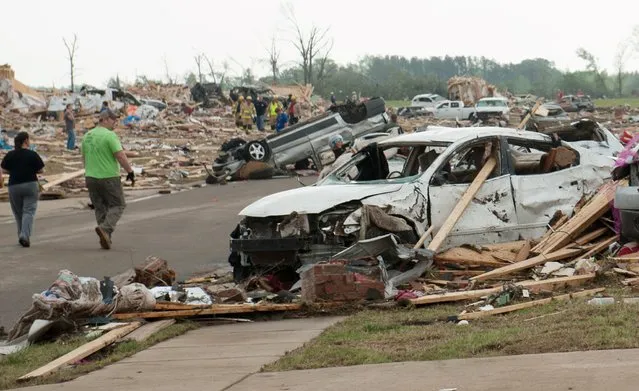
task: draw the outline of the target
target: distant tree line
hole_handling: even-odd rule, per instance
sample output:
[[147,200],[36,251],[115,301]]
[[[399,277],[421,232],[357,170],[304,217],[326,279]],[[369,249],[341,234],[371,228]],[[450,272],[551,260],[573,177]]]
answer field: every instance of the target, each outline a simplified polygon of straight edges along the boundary
[[[566,94],[573,94],[580,90],[594,98],[630,96],[639,94],[639,72],[623,72],[614,75],[610,75],[589,63],[588,70],[572,72],[563,72],[557,69],[551,61],[542,58],[528,59],[516,64],[502,64],[484,57],[452,56],[423,58],[394,56],[368,56],[357,63],[339,65],[330,59],[326,60],[322,77],[315,77],[312,81],[315,87],[315,93],[326,96],[333,92],[338,95],[338,99],[348,96],[354,91],[364,96],[380,96],[390,100],[409,99],[418,93],[437,93],[446,97],[448,79],[457,75],[478,76],[495,85],[502,91],[508,91],[514,94],[532,94],[549,98],[554,97],[560,88]],[[277,83],[304,83],[304,73],[301,67],[291,67],[280,71]],[[261,77],[260,82],[272,83],[273,77]]]

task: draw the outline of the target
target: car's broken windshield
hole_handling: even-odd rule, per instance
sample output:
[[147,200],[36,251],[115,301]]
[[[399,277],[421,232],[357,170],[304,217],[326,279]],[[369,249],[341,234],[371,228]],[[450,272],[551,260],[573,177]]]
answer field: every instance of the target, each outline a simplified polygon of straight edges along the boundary
[[423,144],[396,146],[386,146],[370,145],[360,151],[341,167],[335,171],[334,178],[342,182],[349,183],[355,182],[360,183],[364,182],[368,183],[409,182],[415,179],[425,172],[428,168],[446,148],[450,143],[438,143],[431,145]]

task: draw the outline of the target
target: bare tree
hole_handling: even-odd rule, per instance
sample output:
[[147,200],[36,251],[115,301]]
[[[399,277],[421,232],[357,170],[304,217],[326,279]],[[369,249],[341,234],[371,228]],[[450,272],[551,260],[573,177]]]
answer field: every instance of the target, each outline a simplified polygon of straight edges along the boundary
[[214,68],[213,61],[209,59],[206,55],[203,55],[203,58],[206,62],[209,68],[210,73],[209,73],[212,78],[213,82],[217,84],[217,80],[216,75]]
[[176,83],[177,81],[177,76],[174,78],[172,78],[172,77],[169,70],[168,61],[165,55],[163,59],[165,71],[165,75],[167,79],[168,84],[171,85]]
[[303,31],[295,15],[293,5],[288,3],[284,10],[285,15],[289,21],[294,32],[294,38],[290,40],[300,55],[301,59],[300,65],[303,72],[304,84],[312,83],[314,79],[314,60],[320,53],[324,53],[324,57],[328,57],[332,46],[332,41],[327,38],[330,28],[321,28],[313,24],[307,34]]
[[625,66],[631,54],[630,45],[628,41],[624,40],[619,45],[617,51],[615,55],[614,62],[615,69],[617,73],[616,79],[617,85],[617,94],[621,97],[623,93],[623,86],[624,74]]
[[607,91],[607,87],[605,83],[605,80],[599,67],[598,62],[595,56],[584,48],[578,48],[576,52],[577,56],[583,60],[587,63],[587,69],[593,72],[595,76],[598,87],[603,91]]
[[73,41],[69,44],[65,38],[63,38],[63,42],[67,50],[69,63],[70,67],[71,91],[74,91],[75,65],[75,58],[77,47],[77,36],[75,33],[73,36]]
[[273,84],[277,84],[279,73],[279,66],[280,52],[277,48],[276,43],[276,38],[275,33],[271,39],[271,44],[269,48],[267,48],[267,52],[268,56],[267,60],[271,70],[273,80]]
[[204,60],[205,56],[202,54],[197,54],[194,58],[197,68],[198,75],[198,79],[199,83],[203,83],[202,64]]
[[321,84],[324,80],[327,74],[326,73],[326,68],[327,60],[329,59],[329,55],[333,47],[334,43],[333,39],[331,39],[330,44],[321,56],[318,62],[317,82]]

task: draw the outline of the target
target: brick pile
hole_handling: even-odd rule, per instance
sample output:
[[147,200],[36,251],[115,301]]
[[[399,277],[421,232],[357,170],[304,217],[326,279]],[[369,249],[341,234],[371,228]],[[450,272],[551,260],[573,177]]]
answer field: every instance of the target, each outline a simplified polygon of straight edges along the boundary
[[380,281],[371,279],[361,274],[348,271],[344,262],[338,261],[336,262],[317,264],[302,273],[301,277],[302,281],[302,300],[306,302],[331,301],[352,301],[384,299],[384,283]]

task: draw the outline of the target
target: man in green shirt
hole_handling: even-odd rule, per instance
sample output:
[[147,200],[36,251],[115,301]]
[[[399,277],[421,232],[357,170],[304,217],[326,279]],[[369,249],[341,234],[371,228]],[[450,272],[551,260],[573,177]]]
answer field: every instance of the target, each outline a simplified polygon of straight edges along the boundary
[[126,205],[120,177],[120,165],[127,173],[127,179],[133,183],[135,179],[134,173],[123,150],[118,136],[112,130],[118,119],[117,115],[107,108],[101,112],[98,126],[86,133],[82,142],[82,154],[84,163],[86,183],[91,201],[94,206],[96,219],[98,226],[94,229],[99,237],[101,247],[106,250],[111,248],[111,237],[116,225],[123,213]]

